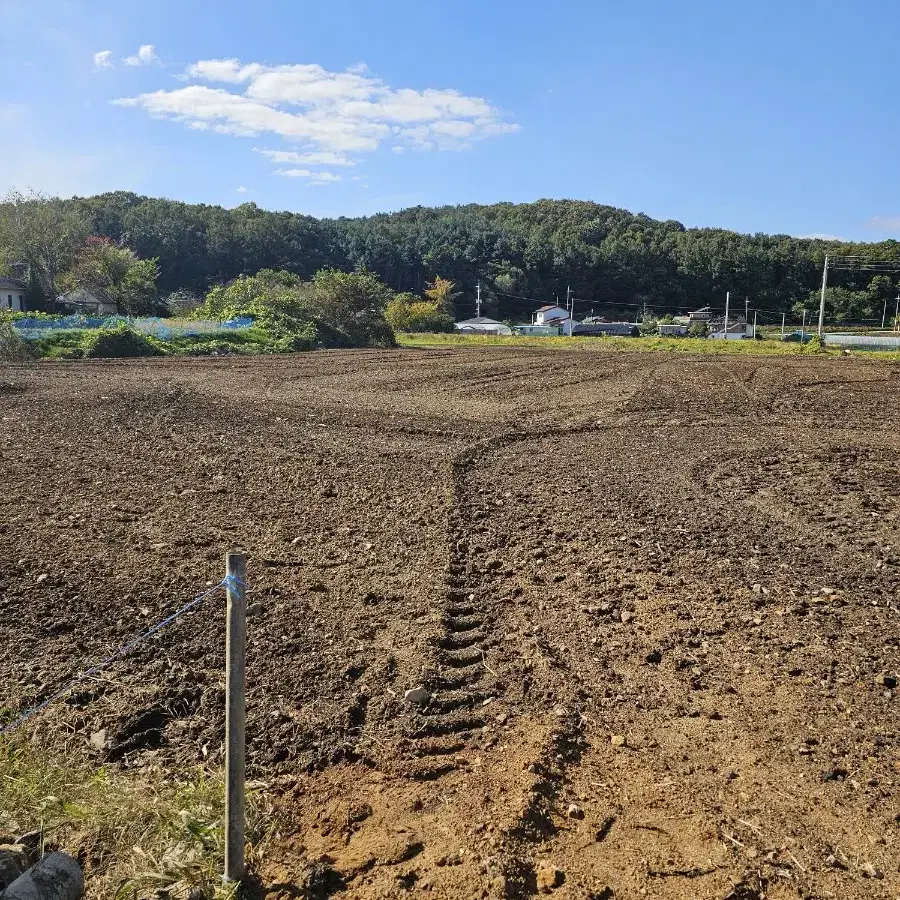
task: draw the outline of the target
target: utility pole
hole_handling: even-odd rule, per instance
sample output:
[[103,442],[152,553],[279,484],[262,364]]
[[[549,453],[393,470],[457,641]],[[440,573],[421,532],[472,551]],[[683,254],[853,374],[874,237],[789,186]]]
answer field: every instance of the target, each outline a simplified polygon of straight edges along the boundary
[[476,318],[480,318],[481,314],[481,287],[480,280],[477,284],[476,307]]
[[818,333],[821,338],[824,328],[825,304],[829,261],[829,257],[826,253],[824,262],[820,304],[818,328]]
[[806,316],[807,312],[804,307],[802,314],[801,339],[801,346],[805,341],[805,330]]
[[[745,297],[745,327],[749,322],[749,297]],[[746,327],[745,330],[746,332]]]
[[757,336],[757,324],[758,310],[754,310],[753,333],[753,339],[755,340]]
[[724,324],[724,340],[725,338],[727,341],[728,331],[729,315],[730,307],[730,291],[726,293],[725,321]]
[[782,313],[781,338],[782,337],[783,339],[785,332],[785,321],[786,317],[785,313]]
[[895,306],[895,313],[894,330],[900,331],[900,294],[897,295]]
[[574,336],[574,326],[575,322],[574,315],[574,308],[575,298],[573,294],[571,297],[571,304],[569,326],[569,336]]

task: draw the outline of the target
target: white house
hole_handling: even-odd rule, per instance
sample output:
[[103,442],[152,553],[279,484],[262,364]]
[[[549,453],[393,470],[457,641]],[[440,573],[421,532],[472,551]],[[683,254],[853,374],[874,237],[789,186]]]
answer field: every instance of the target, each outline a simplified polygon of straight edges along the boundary
[[676,323],[668,324],[662,324],[662,323],[657,326],[659,336],[686,336],[688,332],[688,325]]
[[458,331],[466,333],[475,333],[508,336],[512,335],[512,330],[505,323],[486,317],[481,316],[457,322],[455,326]]
[[20,312],[25,311],[25,302],[26,286],[24,282],[18,280],[5,277],[0,277],[0,309],[5,309],[14,312]]
[[539,325],[561,325],[570,318],[569,313],[566,309],[556,305],[546,305],[541,307],[536,311],[534,324]]
[[755,338],[755,328],[753,324],[745,322],[742,317],[733,319],[729,317],[727,328],[726,330],[724,316],[720,319],[714,320],[709,323],[709,337],[713,339],[751,339]]
[[77,288],[58,297],[57,302],[61,305],[71,309],[75,312],[92,316],[111,316],[117,313],[116,304],[104,298],[98,297],[82,288]]

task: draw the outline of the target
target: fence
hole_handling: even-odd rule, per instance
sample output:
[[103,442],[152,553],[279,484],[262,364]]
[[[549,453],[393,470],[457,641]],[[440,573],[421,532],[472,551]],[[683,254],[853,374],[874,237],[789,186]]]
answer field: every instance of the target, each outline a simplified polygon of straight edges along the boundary
[[246,555],[233,550],[226,555],[226,574],[222,581],[202,592],[152,627],[138,634],[104,659],[75,676],[45,699],[21,712],[14,720],[0,727],[0,738],[9,734],[71,692],[74,687],[103,670],[125,656],[134,648],[201,604],[209,597],[224,590],[227,594],[226,631],[226,824],[225,880],[241,881],[245,870],[244,844],[245,702],[246,604]]
[[68,316],[55,318],[19,318],[13,324],[19,335],[26,340],[36,340],[58,331],[85,330],[116,327],[126,325],[139,332],[167,341],[175,337],[212,334],[252,327],[253,318],[241,317],[221,322],[206,320],[168,320],[157,317],[128,317],[124,316],[90,317],[78,314]]
[[873,350],[900,351],[900,334],[894,336],[884,335],[860,335],[825,333],[823,337],[825,345],[860,350]]

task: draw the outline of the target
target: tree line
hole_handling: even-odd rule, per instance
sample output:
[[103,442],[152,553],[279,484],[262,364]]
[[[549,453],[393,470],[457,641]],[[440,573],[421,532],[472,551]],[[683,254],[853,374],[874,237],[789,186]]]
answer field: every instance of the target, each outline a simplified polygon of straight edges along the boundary
[[[299,213],[267,211],[250,202],[232,209],[115,192],[92,197],[66,199],[13,195],[0,204],[0,267],[11,273],[23,262],[29,263],[35,305],[46,305],[60,287],[70,283],[104,283],[127,272],[130,282],[121,300],[148,308],[173,294],[205,296],[210,289],[263,270],[286,272],[308,282],[321,270],[364,270],[378,275],[410,307],[441,279],[457,286],[449,301],[441,300],[438,311],[458,319],[475,314],[475,285],[481,281],[484,313],[502,319],[527,320],[537,304],[563,298],[570,287],[582,311],[635,320],[645,307],[658,317],[708,305],[721,309],[726,290],[738,301],[775,314],[815,307],[825,252],[900,261],[900,243],[890,240],[877,243],[846,243],[761,234],[748,235],[715,228],[692,228],[588,201],[558,200],[433,208],[417,207],[394,213],[355,218],[319,219]],[[898,293],[898,275],[837,271],[830,276],[829,318],[849,320],[880,319],[885,301]],[[397,308],[400,319],[411,310]]]

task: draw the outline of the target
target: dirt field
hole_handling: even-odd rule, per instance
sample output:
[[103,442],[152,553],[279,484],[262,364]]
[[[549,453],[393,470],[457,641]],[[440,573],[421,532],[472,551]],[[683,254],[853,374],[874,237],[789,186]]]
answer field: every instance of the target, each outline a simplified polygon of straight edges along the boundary
[[[686,357],[487,348],[483,350],[325,352],[278,358],[40,364],[0,370],[0,708],[16,711],[47,696],[70,674],[222,578],[224,550],[241,545],[250,553],[248,736],[251,772],[276,798],[275,828],[257,872],[267,897],[526,897],[545,892],[560,898],[898,898],[900,888],[900,365],[855,359]],[[31,736],[124,767],[182,766],[223,756],[223,602],[214,598],[28,727]],[[407,703],[404,692],[423,686],[425,702]],[[102,728],[109,735],[102,748],[88,742]]]

